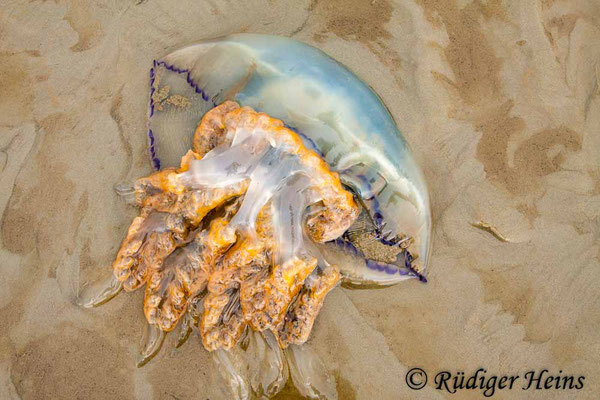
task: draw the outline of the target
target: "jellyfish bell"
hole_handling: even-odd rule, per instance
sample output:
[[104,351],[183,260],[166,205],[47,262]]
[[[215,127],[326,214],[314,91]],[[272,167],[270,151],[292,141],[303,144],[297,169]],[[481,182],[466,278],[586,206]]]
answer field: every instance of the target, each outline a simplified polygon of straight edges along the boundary
[[323,257],[332,260],[344,259],[340,266],[345,282],[360,286],[388,286],[410,278],[423,280],[428,261],[431,242],[431,217],[427,188],[421,171],[388,109],[373,90],[344,66],[314,47],[288,38],[253,34],[238,34],[199,43],[173,52],[155,62],[151,72],[151,97],[149,111],[149,132],[150,151],[155,168],[178,165],[180,157],[192,146],[192,134],[204,113],[229,99],[283,121],[286,126],[299,134],[306,146],[319,153],[333,171],[337,172],[345,186],[354,193],[362,210],[361,215],[345,235],[334,242],[318,245]]

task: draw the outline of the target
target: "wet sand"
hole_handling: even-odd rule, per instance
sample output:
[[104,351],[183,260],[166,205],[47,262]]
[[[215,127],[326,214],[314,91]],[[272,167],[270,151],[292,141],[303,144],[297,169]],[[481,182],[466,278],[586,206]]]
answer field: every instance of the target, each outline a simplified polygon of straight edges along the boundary
[[[145,134],[148,74],[153,59],[198,40],[236,32],[255,32],[290,36],[319,47],[352,69],[382,96],[411,145],[429,184],[434,222],[434,246],[426,285],[415,280],[382,290],[335,289],[327,299],[308,343],[336,374],[340,399],[479,399],[481,390],[462,390],[453,395],[435,388],[434,375],[442,370],[473,372],[481,367],[491,374],[523,375],[530,370],[586,377],[582,390],[500,390],[492,398],[529,399],[594,399],[600,391],[600,304],[597,297],[600,278],[600,8],[596,1],[344,0],[271,0],[190,2],[176,7],[163,0],[6,2],[0,10],[0,399],[227,399],[211,376],[212,361],[196,337],[175,351],[170,337],[158,358],[140,370],[135,367],[135,355],[144,324],[141,293],[123,294],[99,310],[82,310],[72,303],[79,286],[109,274],[111,261],[135,212],[113,192],[113,185],[150,173]],[[404,381],[410,368],[421,367],[431,376],[424,390],[412,391]],[[295,398],[289,391],[280,398]]]

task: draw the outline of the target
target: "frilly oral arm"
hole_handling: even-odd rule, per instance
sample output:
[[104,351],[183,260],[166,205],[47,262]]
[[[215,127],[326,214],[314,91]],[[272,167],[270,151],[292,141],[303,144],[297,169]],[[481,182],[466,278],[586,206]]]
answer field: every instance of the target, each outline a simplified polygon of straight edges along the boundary
[[[239,235],[239,240],[227,253],[223,259],[217,266],[217,270],[211,277],[208,287],[209,293],[205,300],[205,314],[201,322],[201,331],[205,347],[210,350],[218,348],[229,348],[237,342],[247,324],[256,310],[262,307],[264,296],[263,290],[265,282],[265,278],[268,274],[274,247],[274,236],[271,203],[263,207],[256,217],[253,233],[243,229]],[[227,307],[232,308],[234,300],[236,312],[227,319],[223,318],[226,313]],[[227,304],[224,300],[228,296]]]
[[264,292],[264,308],[260,309],[255,309],[251,316],[250,322],[252,327],[256,330],[261,331],[268,329],[273,330],[277,330],[281,323],[288,307],[294,297],[300,290],[306,277],[313,271],[317,263],[316,259],[312,258],[306,259],[295,257],[276,267],[269,278],[265,283]]
[[283,325],[277,333],[280,346],[284,348],[291,344],[303,344],[308,338],[315,320],[323,304],[326,295],[339,283],[341,276],[338,268],[333,266],[328,266],[322,273],[310,275],[296,300],[287,312]]
[[268,268],[269,262],[266,252],[267,248],[262,231],[262,219],[259,214],[257,226],[258,235],[243,235],[230,250],[225,254],[223,258],[215,267],[215,271],[211,276],[207,287],[208,293],[204,301],[204,314],[200,322],[200,330],[204,346],[207,350],[214,350],[220,348],[228,349],[237,343],[247,325],[240,302],[240,283],[249,280],[252,274],[263,268]]
[[149,275],[162,264],[162,260],[176,248],[177,242],[183,239],[187,232],[187,227],[182,219],[176,215],[156,212],[145,209],[140,217],[136,218],[130,227],[127,236],[123,241],[113,266],[113,272],[116,278],[123,283],[125,290],[130,291],[134,290],[146,283]]
[[161,269],[153,274],[146,288],[144,308],[147,321],[151,324],[158,324],[163,331],[171,331],[176,325],[185,310],[190,299],[205,289],[217,258],[221,256],[235,241],[235,235],[227,232],[226,224],[231,215],[226,216],[212,220],[209,228],[197,233],[193,241],[184,247],[179,248],[166,258]]
[[190,225],[197,226],[210,211],[223,204],[230,199],[241,195],[247,190],[248,182],[244,180],[240,180],[227,186],[219,187],[200,187],[196,188],[186,187],[180,182],[180,178],[189,168],[193,160],[198,160],[200,156],[190,150],[182,159],[181,166],[178,170],[172,169],[167,169],[154,173],[147,177],[139,179],[135,185],[135,196],[137,205],[141,207],[148,207],[163,212],[182,214]]

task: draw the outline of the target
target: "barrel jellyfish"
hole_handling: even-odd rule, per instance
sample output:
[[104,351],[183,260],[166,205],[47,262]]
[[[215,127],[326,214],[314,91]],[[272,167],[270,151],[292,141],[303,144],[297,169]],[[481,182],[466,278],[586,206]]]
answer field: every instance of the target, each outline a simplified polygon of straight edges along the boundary
[[335,387],[320,359],[304,347],[327,294],[340,284],[356,287],[388,286],[413,277],[423,281],[429,255],[431,224],[428,194],[423,176],[390,113],[374,91],[342,65],[314,47],[286,38],[245,33],[202,42],[176,51],[154,62],[150,74],[150,100],[148,126],[149,151],[155,172],[130,184],[115,185],[118,193],[139,207],[139,215],[133,220],[115,258],[109,282],[85,288],[77,300],[85,307],[100,306],[121,292],[145,288],[144,314],[149,326],[138,364],[143,365],[157,353],[166,334],[177,328],[180,345],[196,330],[205,349],[213,353],[235,399],[275,395],[290,377],[302,395],[315,398],[336,398]]

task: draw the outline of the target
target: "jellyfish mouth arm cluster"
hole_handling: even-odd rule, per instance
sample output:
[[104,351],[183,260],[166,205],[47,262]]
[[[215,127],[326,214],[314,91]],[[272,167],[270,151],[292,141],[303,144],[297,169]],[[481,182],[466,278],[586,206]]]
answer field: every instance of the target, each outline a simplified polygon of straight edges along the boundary
[[[188,311],[196,313],[203,344],[207,350],[232,349],[247,330],[272,334],[281,348],[301,343],[307,339],[325,296],[340,280],[340,270],[324,261],[315,244],[335,240],[353,224],[360,212],[352,194],[343,187],[339,178],[315,152],[306,148],[296,133],[284,127],[282,122],[233,102],[225,102],[204,116],[194,135],[194,149],[183,156],[179,168],[168,168],[138,180],[133,187],[135,202],[142,210],[132,223],[113,263],[113,281],[109,289],[85,304],[95,306],[121,288],[131,292],[145,285],[144,315],[155,331],[166,332],[172,331],[185,314],[183,330],[189,328]],[[189,305],[203,296],[203,312]],[[161,340],[165,334],[154,334],[154,342]]]

